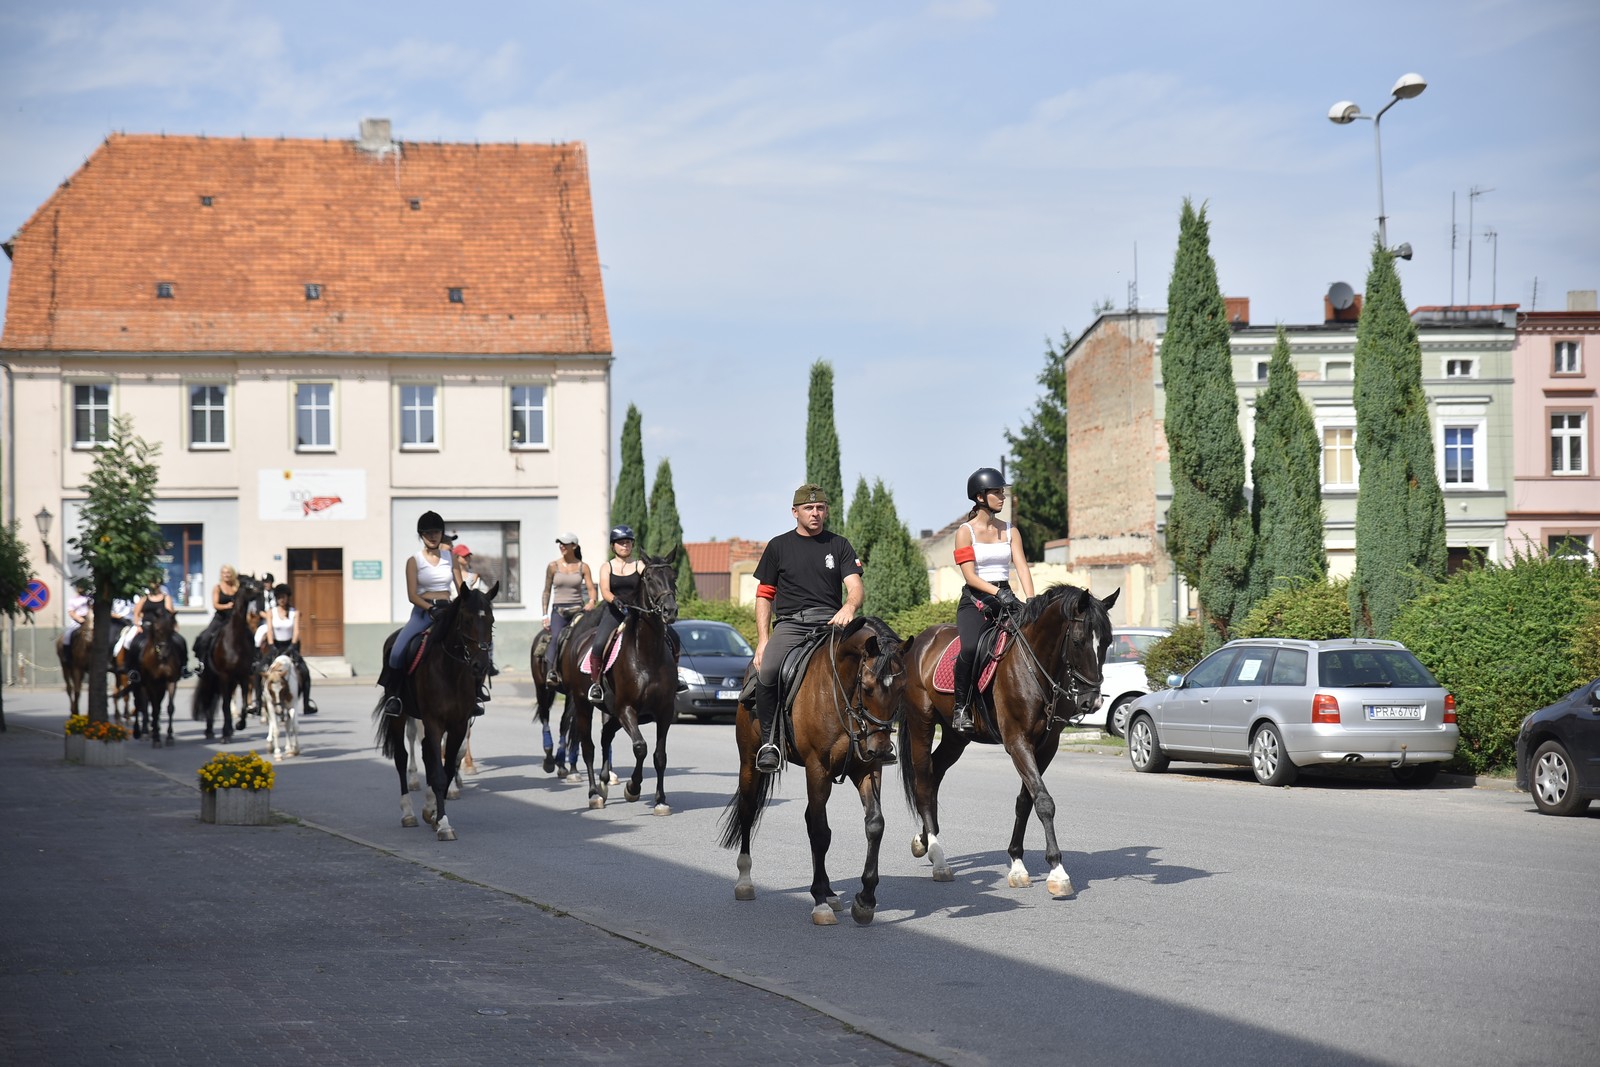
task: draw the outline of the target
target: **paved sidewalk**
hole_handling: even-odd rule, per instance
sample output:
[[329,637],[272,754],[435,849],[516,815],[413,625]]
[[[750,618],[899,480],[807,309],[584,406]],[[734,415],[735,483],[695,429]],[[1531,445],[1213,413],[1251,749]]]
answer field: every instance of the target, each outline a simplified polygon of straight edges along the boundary
[[719,976],[501,892],[452,878],[378,850],[286,820],[264,828],[200,824],[197,791],[136,763],[114,769],[68,765],[60,738],[14,724],[0,736],[0,852],[6,905],[0,942],[0,1062],[18,1064],[449,1064],[576,1062],[588,1064],[925,1064],[929,1061],[871,1038],[799,1003]]

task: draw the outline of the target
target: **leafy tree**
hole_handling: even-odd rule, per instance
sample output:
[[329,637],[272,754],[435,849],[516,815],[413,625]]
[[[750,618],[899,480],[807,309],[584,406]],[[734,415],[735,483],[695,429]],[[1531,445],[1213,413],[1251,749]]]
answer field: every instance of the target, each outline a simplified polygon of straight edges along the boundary
[[648,544],[649,525],[646,498],[645,471],[642,444],[642,419],[636,406],[630,404],[625,419],[621,442],[621,460],[616,493],[612,504],[611,525],[629,525],[635,530],[637,545]]
[[1011,505],[1013,519],[1022,533],[1029,561],[1042,561],[1045,543],[1067,535],[1068,472],[1067,467],[1067,405],[1065,371],[1065,355],[1073,341],[1064,330],[1059,347],[1046,338],[1045,365],[1036,379],[1045,391],[1036,401],[1030,418],[1015,436],[1009,430],[1004,434],[1010,449],[1013,487]]
[[697,595],[691,566],[683,541],[683,533],[675,499],[675,492],[669,460],[663,458],[658,466],[651,492],[649,511],[652,519],[648,538],[643,541],[644,551],[653,556],[661,557],[677,552],[675,563],[677,576],[676,595],[679,601],[689,601]]
[[[874,497],[864,476],[858,478],[858,483],[848,513],[849,517],[844,526],[844,534],[865,565],[870,558],[872,549],[884,531],[874,504]],[[880,479],[878,484],[880,500],[884,490]]]
[[1244,447],[1238,427],[1238,401],[1233,380],[1230,346],[1231,332],[1209,245],[1209,226],[1203,205],[1198,212],[1186,197],[1182,209],[1176,259],[1169,288],[1167,330],[1160,349],[1165,398],[1165,433],[1168,440],[1173,496],[1167,519],[1167,545],[1178,571],[1198,590],[1207,651],[1226,641],[1233,621],[1249,610],[1249,565],[1252,543],[1249,508],[1244,496]]
[[1169,635],[1156,641],[1146,653],[1144,663],[1146,677],[1152,691],[1167,689],[1167,679],[1170,674],[1187,674],[1205,654],[1203,646],[1204,637],[1203,628],[1199,622],[1185,621],[1173,626]]
[[1295,578],[1279,584],[1254,604],[1247,616],[1235,627],[1234,634],[1237,638],[1269,637],[1320,640],[1351,637],[1348,603],[1348,582],[1344,579],[1331,579],[1320,575],[1309,578]]
[[[14,519],[10,524],[0,525],[0,615],[10,619],[22,618],[32,625],[32,613],[21,607],[20,598],[33,574],[27,547],[18,535],[19,524]],[[6,729],[4,716],[3,685],[0,685],[0,733]]]
[[878,480],[875,484],[872,505],[880,531],[864,568],[865,603],[863,609],[866,614],[882,616],[899,612],[929,601],[929,586],[926,562],[904,523],[900,520],[890,491]]
[[1428,581],[1444,578],[1447,557],[1444,502],[1435,472],[1433,446],[1426,397],[1421,384],[1421,351],[1415,327],[1407,311],[1392,254],[1375,243],[1354,355],[1355,448],[1359,469],[1355,572],[1350,584],[1350,606],[1357,635],[1386,638],[1402,611]]
[[133,598],[162,573],[156,558],[166,546],[153,512],[159,473],[154,460],[160,449],[133,434],[131,418],[114,418],[109,441],[96,451],[88,482],[81,487],[87,496],[80,515],[79,534],[69,542],[88,571],[93,604],[94,623],[90,662],[88,716],[92,722],[107,720],[106,678],[109,662],[112,601],[118,598]]
[[831,503],[829,525],[837,529],[843,527],[847,516],[844,507],[839,443],[834,420],[832,364],[819,359],[811,366],[806,441],[806,480],[824,488]]
[[1327,573],[1323,510],[1320,492],[1320,450],[1313,414],[1300,394],[1285,331],[1280,324],[1265,388],[1257,398],[1252,479],[1254,490],[1251,507],[1255,535],[1251,574],[1252,600],[1258,601],[1277,583],[1316,579]]

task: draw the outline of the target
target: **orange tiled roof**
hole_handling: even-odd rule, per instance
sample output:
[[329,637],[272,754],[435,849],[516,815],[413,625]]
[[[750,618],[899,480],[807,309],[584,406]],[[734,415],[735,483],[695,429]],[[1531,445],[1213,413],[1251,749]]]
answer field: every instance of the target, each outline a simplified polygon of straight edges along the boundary
[[691,569],[697,574],[728,573],[730,568],[729,542],[724,541],[685,543],[685,548],[689,555]]
[[[380,155],[357,147],[355,140],[285,140],[113,135],[33,214],[8,245],[13,264],[2,348],[18,350],[552,354],[611,353],[583,144],[402,144]],[[158,282],[172,283],[173,299],[157,299]],[[323,286],[321,300],[306,300],[307,283]],[[463,289],[463,303],[448,302],[451,287]]]

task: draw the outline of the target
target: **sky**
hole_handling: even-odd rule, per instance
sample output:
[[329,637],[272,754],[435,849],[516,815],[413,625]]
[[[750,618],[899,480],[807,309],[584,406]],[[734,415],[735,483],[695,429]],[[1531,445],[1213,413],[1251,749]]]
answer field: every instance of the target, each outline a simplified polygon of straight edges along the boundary
[[1164,308],[1183,198],[1206,203],[1222,291],[1250,298],[1253,323],[1321,321],[1323,293],[1337,280],[1361,290],[1379,210],[1372,124],[1332,125],[1325,116],[1342,99],[1375,114],[1402,73],[1421,72],[1429,88],[1389,110],[1380,127],[1389,240],[1415,248],[1400,272],[1410,306],[1451,303],[1466,303],[1470,189],[1473,301],[1564,309],[1567,290],[1600,289],[1600,6],[1589,0],[1358,0],[1340,5],[1237,2],[1112,4],[978,0],[471,2],[83,2],[12,3],[0,6],[0,231],[11,234],[110,132],[353,138],[363,117],[391,118],[398,140],[586,142],[612,342],[613,445],[629,403],[641,410],[648,475],[668,458],[686,539],[767,538],[791,526],[789,499],[804,474],[808,370],[820,358],[832,364],[844,484],[883,479],[913,535],[957,518],[968,472],[999,463],[1039,397],[1046,341],[1086,330],[1099,303]]

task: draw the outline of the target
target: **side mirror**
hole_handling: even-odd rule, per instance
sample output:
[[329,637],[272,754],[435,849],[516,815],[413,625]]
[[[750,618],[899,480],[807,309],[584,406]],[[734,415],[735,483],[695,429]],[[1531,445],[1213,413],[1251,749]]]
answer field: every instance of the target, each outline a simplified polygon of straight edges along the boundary
[[1588,698],[1588,702],[1592,705],[1596,706],[1600,706],[1600,683],[1596,683],[1590,690]]
[[1168,674],[1167,681],[1168,688],[1177,689],[1182,687],[1185,675],[1177,673]]

